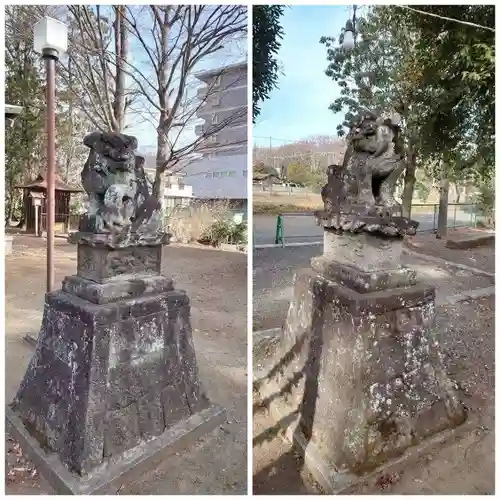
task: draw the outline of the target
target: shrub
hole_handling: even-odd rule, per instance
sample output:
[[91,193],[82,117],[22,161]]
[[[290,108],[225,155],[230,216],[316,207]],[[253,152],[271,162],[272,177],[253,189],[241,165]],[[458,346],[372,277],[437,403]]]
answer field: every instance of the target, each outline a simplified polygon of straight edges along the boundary
[[205,233],[200,240],[201,241],[215,246],[219,246],[222,244],[245,244],[247,241],[247,226],[245,222],[240,223],[236,223],[231,219],[227,218],[216,221]]
[[247,241],[247,226],[245,222],[239,224],[234,222],[232,213],[228,202],[222,201],[214,203],[205,203],[197,206],[187,207],[176,207],[170,210],[165,216],[165,221],[166,229],[172,234],[174,241],[181,243],[201,242],[212,245],[218,246],[222,243],[237,244],[245,244]]
[[223,201],[216,203],[206,203],[193,207],[176,207],[172,209],[165,216],[165,224],[166,228],[172,235],[175,241],[182,243],[187,243],[199,241],[206,232],[216,221],[225,219],[230,217],[229,204]]

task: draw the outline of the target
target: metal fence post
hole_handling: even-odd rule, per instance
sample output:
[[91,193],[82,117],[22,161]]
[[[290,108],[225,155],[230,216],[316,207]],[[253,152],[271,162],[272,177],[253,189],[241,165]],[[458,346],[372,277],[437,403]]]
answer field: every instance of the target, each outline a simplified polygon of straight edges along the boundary
[[438,205],[434,204],[433,221],[433,232],[436,232],[436,221],[437,209]]
[[454,222],[453,227],[456,228],[456,221],[457,209],[457,205],[454,205]]
[[282,215],[278,215],[277,217],[276,226],[275,240],[275,244],[279,244],[281,243],[283,247],[284,245],[283,230],[283,219]]
[[284,230],[284,219],[283,215],[280,215],[281,219],[281,245],[283,249],[285,247]]

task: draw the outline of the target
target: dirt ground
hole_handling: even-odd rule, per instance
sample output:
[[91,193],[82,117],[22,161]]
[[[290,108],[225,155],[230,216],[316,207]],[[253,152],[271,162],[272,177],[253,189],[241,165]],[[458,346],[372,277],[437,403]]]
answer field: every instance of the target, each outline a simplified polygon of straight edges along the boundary
[[[411,250],[447,260],[479,269],[492,273],[495,273],[495,244],[487,245],[471,249],[450,249],[445,247],[446,239],[437,239],[434,233],[420,233],[409,238],[407,242],[408,246]],[[467,234],[484,233],[484,231],[468,228],[448,230],[448,236]]]
[[[162,273],[174,277],[177,288],[186,290],[190,296],[194,341],[201,377],[209,397],[213,402],[225,406],[228,414],[227,422],[211,433],[185,447],[183,451],[169,457],[158,467],[122,489],[119,494],[245,494],[247,490],[247,280],[247,256],[241,254],[171,246],[164,249]],[[45,283],[45,253],[43,240],[21,236],[15,238],[13,255],[6,257],[6,401],[12,400],[34,350],[21,339],[27,332],[37,336],[42,315]],[[51,492],[23,456],[15,442],[7,441],[6,494],[46,494]],[[56,239],[55,267],[57,287],[65,276],[76,272],[76,247]]]
[[[375,485],[359,487],[353,494],[494,494],[494,296],[448,306],[444,305],[437,308],[436,324],[441,334],[441,343],[446,370],[458,384],[462,400],[474,415],[476,424],[473,430],[465,433],[424,456],[395,475],[379,477]],[[282,439],[269,415],[258,407],[258,396],[254,392],[253,494],[319,494],[321,490],[307,470],[303,470],[297,454],[289,442]],[[492,247],[481,248],[459,255],[453,251],[442,256],[437,245],[433,249],[437,256],[493,272],[494,254]],[[272,350],[275,340],[269,339],[259,344],[260,353],[254,353],[254,366],[266,357],[266,351]]]

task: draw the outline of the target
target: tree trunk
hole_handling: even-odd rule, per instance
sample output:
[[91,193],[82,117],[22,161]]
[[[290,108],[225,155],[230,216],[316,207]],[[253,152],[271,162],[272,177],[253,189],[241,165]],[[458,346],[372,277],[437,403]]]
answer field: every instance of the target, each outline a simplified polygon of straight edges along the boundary
[[404,180],[404,187],[402,197],[402,213],[403,217],[411,218],[411,211],[412,201],[416,179],[415,175],[416,167],[416,152],[412,149],[409,150],[407,165]]
[[439,207],[438,220],[438,224],[436,236],[437,239],[441,239],[446,237],[447,231],[448,209],[449,184],[447,168],[447,165],[442,162],[441,166],[441,170]]
[[152,194],[162,205],[163,199],[163,192],[162,179],[162,175],[161,171],[157,168],[155,172],[155,177],[152,190]]
[[155,182],[153,188],[154,195],[161,201],[162,201],[161,193],[162,194],[161,180],[165,170],[165,165],[169,158],[169,151],[168,136],[166,128],[166,123],[168,116],[168,112],[164,107],[160,114],[158,127],[157,128],[157,146],[156,163]]
[[456,204],[460,203],[461,194],[460,191],[460,187],[458,182],[455,182],[454,184],[456,197],[455,198],[455,202]]

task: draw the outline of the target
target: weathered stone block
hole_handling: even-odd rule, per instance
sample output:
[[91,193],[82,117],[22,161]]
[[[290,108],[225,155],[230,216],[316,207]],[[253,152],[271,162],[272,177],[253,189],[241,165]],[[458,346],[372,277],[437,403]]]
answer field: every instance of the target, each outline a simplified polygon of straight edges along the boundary
[[161,256],[162,248],[160,245],[154,246],[134,246],[123,248],[112,249],[105,247],[93,247],[85,245],[78,245],[77,274],[79,277],[99,283],[105,283],[113,279],[119,279],[125,276],[159,275],[161,270]]
[[[299,430],[308,442],[313,443],[325,461],[335,470],[347,470],[356,474],[372,469],[401,454],[410,447],[448,427],[455,427],[465,420],[466,412],[458,397],[453,384],[445,373],[438,351],[438,342],[431,327],[434,310],[434,290],[421,285],[364,293],[360,293],[309,270],[302,270],[295,274],[294,293],[279,347],[273,357],[275,367],[270,377],[275,388],[272,397],[282,416],[298,413]],[[270,396],[263,385],[263,397]]]
[[128,450],[133,448],[139,444],[141,439],[139,429],[139,417],[137,405],[134,403],[119,410],[108,412],[106,416],[106,422],[104,430],[104,457],[109,457],[119,455]]
[[400,265],[403,246],[403,240],[400,238],[382,238],[377,235],[372,235],[368,233],[362,233],[358,234],[345,231],[340,231],[324,230],[324,256],[329,260],[334,261],[339,264],[351,266],[366,272],[381,271],[386,271],[391,269],[395,269]]
[[107,458],[119,456],[145,440],[150,440],[175,424],[209,405],[200,385],[194,349],[191,336],[189,300],[184,292],[172,290],[158,294],[100,304],[96,304],[62,291],[47,294],[43,322],[36,350],[13,403],[12,408],[43,446],[55,453],[70,470],[85,475],[104,463]]
[[416,284],[416,272],[404,267],[395,268],[389,271],[385,270],[379,270],[368,272],[351,266],[340,264],[324,256],[320,256],[311,258],[311,267],[321,275],[355,291],[361,293],[365,293],[402,287],[412,286]]
[[467,249],[474,248],[479,246],[488,245],[494,243],[495,239],[495,233],[485,234],[480,234],[450,235],[447,240],[445,244],[446,247],[452,249]]
[[184,389],[181,384],[174,386],[172,385],[164,388],[161,393],[161,399],[163,407],[166,427],[168,428],[175,424],[181,420],[188,417],[191,413],[189,407]]
[[219,409],[193,414],[206,400],[200,385],[191,334],[189,302],[185,293],[173,290],[172,281],[160,276],[162,245],[168,244],[170,236],[162,231],[161,205],[152,193],[143,168],[144,159],[135,155],[137,140],[127,135],[95,132],[86,136],[83,142],[92,150],[82,172],[82,184],[90,198],[89,211],[80,218],[79,231],[69,236],[69,241],[78,244],[77,275],[64,279],[63,290],[46,295],[44,313],[37,346],[17,393],[7,413],[10,424],[40,470],[48,471],[48,480],[59,493],[85,494],[110,491],[131,469],[155,462],[163,450],[180,444],[188,436],[195,436],[220,421],[224,412]]
[[148,440],[162,434],[166,428],[161,394],[155,392],[149,393],[140,398],[137,403],[138,407],[140,433],[143,440]]
[[118,300],[164,293],[173,290],[173,285],[172,280],[161,276],[124,277],[120,280],[112,280],[103,284],[76,276],[69,276],[64,279],[62,286],[63,291],[94,303],[101,304],[117,301]]

